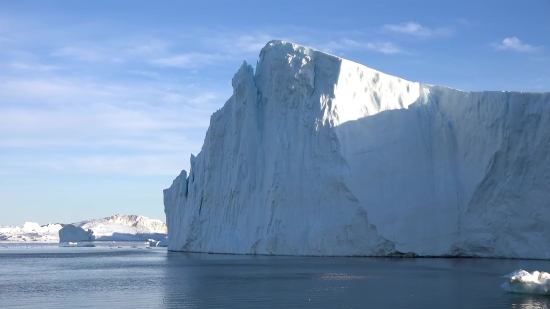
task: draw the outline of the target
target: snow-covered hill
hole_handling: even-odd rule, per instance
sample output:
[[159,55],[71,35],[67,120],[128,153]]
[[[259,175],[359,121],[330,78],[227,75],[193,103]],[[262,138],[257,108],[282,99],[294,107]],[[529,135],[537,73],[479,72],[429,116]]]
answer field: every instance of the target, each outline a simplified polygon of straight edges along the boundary
[[71,224],[84,230],[91,230],[96,240],[144,240],[153,239],[160,240],[165,238],[167,233],[167,228],[165,223],[156,219],[150,219],[146,217],[138,215],[125,215],[117,214],[117,215],[100,219],[83,221]]
[[26,222],[23,228],[15,227],[0,226],[0,241],[21,241],[60,242],[91,240],[105,240],[126,241],[154,239],[158,241],[164,240],[167,235],[167,229],[166,224],[159,220],[153,219],[138,215],[123,215],[119,214],[114,216],[99,219],[89,220],[68,224],[50,224],[41,226],[33,222]]
[[212,117],[201,152],[196,157],[192,155],[190,172],[183,171],[164,192],[165,212],[170,235],[169,250],[249,254],[383,256],[392,255],[433,256],[472,256],[522,258],[550,258],[550,150],[550,94],[495,91],[468,92],[407,81],[331,55],[287,42],[272,41],[262,50],[256,70],[244,63],[232,80],[233,96]]

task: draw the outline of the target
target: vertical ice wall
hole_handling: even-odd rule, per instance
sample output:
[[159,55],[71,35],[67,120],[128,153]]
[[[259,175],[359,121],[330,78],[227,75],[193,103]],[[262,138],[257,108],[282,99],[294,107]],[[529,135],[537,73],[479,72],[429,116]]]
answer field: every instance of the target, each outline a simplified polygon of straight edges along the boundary
[[546,94],[495,92],[468,93],[443,87],[423,85],[384,74],[353,62],[287,42],[272,41],[262,50],[255,75],[251,66],[244,63],[233,79],[234,95],[212,117],[202,150],[196,157],[192,156],[189,175],[184,171],[164,193],[170,250],[250,254],[324,255],[377,255],[410,254],[426,256],[445,255],[466,255],[547,258],[550,254],[546,247],[550,230],[544,223],[550,218],[548,189],[550,165],[548,161],[550,96]]

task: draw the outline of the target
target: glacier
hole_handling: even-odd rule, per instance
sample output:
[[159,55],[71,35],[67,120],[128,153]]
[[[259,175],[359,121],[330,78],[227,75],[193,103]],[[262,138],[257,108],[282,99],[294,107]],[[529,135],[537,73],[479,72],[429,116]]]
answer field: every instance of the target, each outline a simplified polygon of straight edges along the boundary
[[261,51],[256,69],[244,62],[232,80],[233,94],[221,109],[212,114],[202,149],[197,156],[191,155],[189,173],[184,170],[164,192],[164,203],[169,236],[168,249],[174,251],[244,254],[328,256],[455,256],[550,259],[550,189],[550,94],[501,91],[466,92],[454,89],[408,81],[326,53],[285,41],[271,41]]

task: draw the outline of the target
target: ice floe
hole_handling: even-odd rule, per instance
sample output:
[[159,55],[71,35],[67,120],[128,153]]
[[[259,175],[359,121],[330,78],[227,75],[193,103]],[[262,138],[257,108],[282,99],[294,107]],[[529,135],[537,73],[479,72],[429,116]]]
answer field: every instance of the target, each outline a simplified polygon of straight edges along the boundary
[[501,288],[508,292],[515,293],[531,294],[550,295],[550,273],[545,272],[533,271],[531,274],[530,272],[520,269],[509,274],[501,277],[509,280],[501,285]]

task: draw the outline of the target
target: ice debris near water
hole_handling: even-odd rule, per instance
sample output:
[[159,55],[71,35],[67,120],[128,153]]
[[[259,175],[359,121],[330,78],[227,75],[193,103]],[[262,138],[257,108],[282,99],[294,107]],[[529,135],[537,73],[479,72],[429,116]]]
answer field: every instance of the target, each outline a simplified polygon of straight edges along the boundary
[[233,94],[221,109],[212,115],[202,149],[196,157],[192,155],[189,174],[184,170],[164,192],[164,203],[169,235],[169,250],[223,253],[334,256],[465,256],[548,259],[550,255],[550,150],[550,94],[497,91],[469,92],[413,82],[385,74],[356,63],[289,42],[271,41],[262,50],[255,70],[245,62],[232,79]]
[[531,273],[521,269],[501,277],[509,280],[502,284],[501,288],[509,292],[514,293],[535,294],[546,295],[550,295],[550,274],[546,272],[535,271]]

